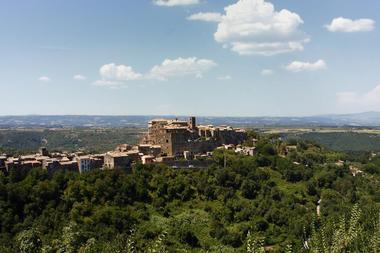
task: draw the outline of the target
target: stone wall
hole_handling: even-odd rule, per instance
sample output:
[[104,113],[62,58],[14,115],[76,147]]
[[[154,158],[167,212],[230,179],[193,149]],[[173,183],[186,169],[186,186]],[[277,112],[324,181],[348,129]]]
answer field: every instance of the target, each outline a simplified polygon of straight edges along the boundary
[[189,151],[193,153],[204,153],[210,151],[223,144],[232,144],[236,145],[242,143],[247,137],[245,132],[246,131],[225,126],[220,127],[208,126],[196,126],[196,121],[194,117],[191,117],[188,122],[173,120],[154,120],[149,123],[149,127],[147,135],[143,139],[142,144],[160,145],[162,150],[162,155],[174,156],[183,155],[183,151]]

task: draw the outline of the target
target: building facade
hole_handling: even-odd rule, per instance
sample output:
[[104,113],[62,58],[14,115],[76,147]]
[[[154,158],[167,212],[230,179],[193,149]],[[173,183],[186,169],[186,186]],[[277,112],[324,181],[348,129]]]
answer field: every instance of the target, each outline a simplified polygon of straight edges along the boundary
[[142,144],[147,144],[159,146],[161,147],[161,154],[164,156],[183,156],[184,152],[187,151],[193,153],[205,153],[213,150],[217,147],[224,144],[232,144],[236,145],[242,143],[247,137],[245,130],[237,129],[227,126],[220,126],[216,127],[212,125],[196,126],[196,117],[190,117],[188,121],[160,119],[150,121],[148,127],[148,132],[141,141]]

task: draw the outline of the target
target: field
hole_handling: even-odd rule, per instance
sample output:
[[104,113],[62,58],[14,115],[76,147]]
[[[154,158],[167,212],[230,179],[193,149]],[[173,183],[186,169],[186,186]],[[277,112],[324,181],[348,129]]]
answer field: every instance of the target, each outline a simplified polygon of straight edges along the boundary
[[144,130],[137,128],[131,128],[126,128],[55,128],[45,129],[41,128],[21,129],[4,129],[0,130],[0,151],[11,153],[33,153],[37,151],[40,146],[45,146],[52,151],[73,151],[82,150],[88,152],[103,152],[114,149],[118,144],[125,143],[133,144],[137,143],[139,138]]
[[374,151],[380,151],[380,129],[374,128],[326,128],[267,128],[261,129],[258,131],[268,134],[278,134],[287,139],[297,139],[310,140],[320,144],[330,149],[338,151],[367,151],[365,152]]
[[[136,144],[141,136],[147,130],[140,127],[114,127],[110,128],[98,127],[94,128],[86,127],[75,127],[71,128],[20,128],[0,129],[0,151],[14,154],[33,153],[37,151],[42,145],[46,145],[50,151],[73,151],[82,150],[88,152],[105,152],[113,149],[119,144],[123,143]],[[292,139],[311,140],[333,150],[351,152],[363,151],[367,152],[380,150],[380,129],[374,128],[356,128],[330,127],[313,128],[305,127],[295,128],[291,127],[287,128],[283,127],[268,127],[266,128],[260,128],[255,130],[264,134],[277,134],[287,139]]]

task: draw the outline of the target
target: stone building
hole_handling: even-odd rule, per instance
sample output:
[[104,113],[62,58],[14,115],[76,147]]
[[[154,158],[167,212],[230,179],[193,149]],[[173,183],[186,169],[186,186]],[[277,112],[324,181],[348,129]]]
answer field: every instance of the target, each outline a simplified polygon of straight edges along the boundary
[[143,155],[141,158],[142,164],[149,164],[154,163],[155,159],[155,156],[151,155]]
[[28,171],[34,168],[41,168],[42,162],[40,161],[28,159],[23,160],[21,157],[13,158],[15,157],[10,157],[4,162],[5,168],[3,170],[10,174],[11,170],[16,170],[14,169]]
[[212,125],[200,126],[196,126],[196,117],[190,117],[188,121],[162,119],[158,119],[150,121],[148,127],[148,133],[144,137],[141,144],[157,145],[161,147],[161,154],[164,156],[183,156],[184,152],[187,151],[193,153],[205,153],[213,150],[217,147],[224,144],[232,144],[236,145],[242,143],[247,137],[246,132],[241,129],[237,129],[227,126],[219,126],[217,127]]
[[137,146],[138,152],[144,155],[151,155],[157,157],[161,154],[161,146],[159,145],[143,144],[141,144]]
[[78,164],[78,169],[80,173],[81,173],[89,171],[93,169],[100,168],[103,166],[103,159],[98,157],[95,157],[91,155],[87,155],[89,156],[82,156],[76,157],[76,160]]
[[116,149],[115,150],[115,151],[120,152],[124,152],[128,151],[132,149],[132,148],[133,147],[128,144],[122,144],[118,145]]
[[49,153],[46,147],[41,147],[39,150],[40,155],[43,156],[49,156]]
[[75,161],[60,161],[59,160],[57,169],[63,171],[67,171],[78,172],[79,170],[78,163]]
[[23,155],[16,157],[7,157],[6,161],[5,159],[4,161],[4,166],[3,171],[6,171],[8,174],[12,169],[23,170],[28,171],[35,168],[41,168],[44,160],[50,157],[45,156],[42,156],[41,154],[34,154],[30,155]]
[[66,171],[79,172],[78,162],[77,161],[67,160],[65,159],[59,160],[56,158],[51,158],[44,160],[42,164],[42,168],[48,171],[48,173],[53,173],[57,171]]
[[131,165],[133,160],[131,156],[126,152],[119,152],[115,151],[113,152],[109,152],[105,154],[104,159],[104,168],[107,169],[118,169],[116,168],[126,169],[130,168]]

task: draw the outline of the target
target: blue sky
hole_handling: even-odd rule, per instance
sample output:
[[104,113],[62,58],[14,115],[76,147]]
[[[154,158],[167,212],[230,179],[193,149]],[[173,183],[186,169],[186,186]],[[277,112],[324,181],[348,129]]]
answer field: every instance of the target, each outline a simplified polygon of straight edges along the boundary
[[162,114],[223,116],[307,115],[369,111],[380,111],[380,32],[377,26],[380,7],[380,1],[366,0],[271,0],[96,0],[3,0],[0,4],[0,115],[39,114],[84,114],[111,115]]

